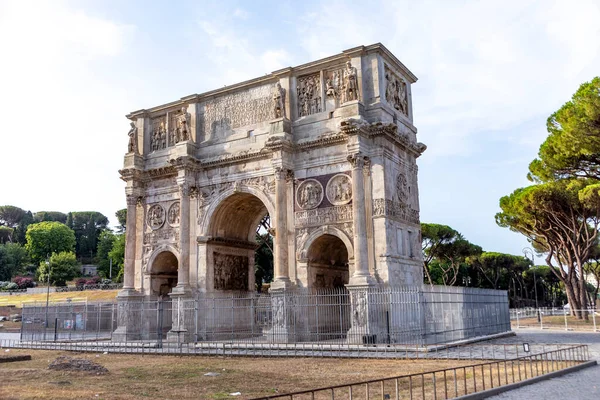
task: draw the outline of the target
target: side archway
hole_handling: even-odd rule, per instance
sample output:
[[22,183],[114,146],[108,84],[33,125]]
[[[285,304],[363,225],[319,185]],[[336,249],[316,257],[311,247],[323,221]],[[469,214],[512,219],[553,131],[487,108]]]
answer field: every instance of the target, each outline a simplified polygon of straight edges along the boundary
[[155,249],[148,261],[148,268],[146,272],[150,277],[150,294],[157,296],[167,296],[177,284],[179,261],[178,251],[171,246],[160,246],[159,248]]

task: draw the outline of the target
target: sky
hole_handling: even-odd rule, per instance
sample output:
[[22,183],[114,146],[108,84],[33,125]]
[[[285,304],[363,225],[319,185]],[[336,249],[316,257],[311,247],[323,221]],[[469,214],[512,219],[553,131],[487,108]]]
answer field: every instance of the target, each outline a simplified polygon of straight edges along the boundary
[[287,66],[293,66],[338,53],[352,47],[381,42],[420,79],[412,86],[414,121],[419,138],[429,149],[418,159],[421,221],[449,225],[485,250],[521,255],[527,239],[495,224],[499,198],[529,184],[525,174],[547,134],[544,124],[549,115],[570,99],[580,84],[600,74],[600,0],[555,1],[551,0],[428,1],[400,0],[378,1],[186,1],[53,1],[0,0],[0,108],[3,122],[0,132],[0,151],[3,168],[0,178],[0,205],[10,204],[32,211],[100,211],[116,226],[115,211],[125,207],[124,183],[118,178],[127,146],[129,124],[124,114],[263,75]]

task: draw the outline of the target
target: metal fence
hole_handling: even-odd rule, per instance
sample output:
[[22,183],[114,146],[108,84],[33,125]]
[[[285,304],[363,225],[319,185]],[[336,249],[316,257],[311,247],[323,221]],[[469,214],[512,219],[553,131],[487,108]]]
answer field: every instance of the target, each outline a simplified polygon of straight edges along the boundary
[[507,360],[495,361],[407,375],[403,375],[307,390],[290,393],[273,395],[251,399],[254,400],[283,399],[295,400],[358,399],[416,399],[448,399],[470,394],[518,382],[581,364],[589,361],[588,349],[586,345],[579,345],[536,354],[528,355]]
[[[27,341],[52,340],[94,340],[111,339],[115,330],[126,317],[131,328],[124,341],[142,340],[156,342],[160,345],[165,341],[204,343],[217,343],[224,342],[240,344],[291,343],[353,344],[370,345],[380,344],[413,346],[446,343],[464,339],[510,331],[509,311],[506,292],[484,289],[430,286],[373,288],[349,291],[344,288],[327,290],[296,290],[275,294],[241,293],[201,293],[193,299],[139,301],[132,304],[84,302],[52,302],[47,308],[45,303],[24,304],[21,339]],[[126,315],[123,307],[130,307]]]
[[[598,332],[600,329],[600,314],[597,309],[577,310],[571,310],[568,308],[522,308],[520,309],[510,309],[510,317],[513,328],[521,328],[548,329],[574,331],[585,331]],[[583,315],[587,314],[587,319],[584,318],[580,319],[572,315],[572,311],[579,312]]]

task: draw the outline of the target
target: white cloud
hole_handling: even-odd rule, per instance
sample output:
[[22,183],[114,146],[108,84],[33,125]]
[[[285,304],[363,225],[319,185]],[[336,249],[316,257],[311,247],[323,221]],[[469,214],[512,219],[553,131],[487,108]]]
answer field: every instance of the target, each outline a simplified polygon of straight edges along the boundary
[[[6,62],[0,63],[0,108],[3,114],[2,143],[4,162],[19,173],[5,173],[3,177],[0,204],[8,203],[36,211],[42,207],[66,212],[86,208],[101,211],[114,220],[114,212],[122,206],[124,196],[103,198],[102,191],[118,189],[122,194],[122,185],[116,178],[116,170],[121,162],[121,157],[116,161],[110,150],[116,144],[125,150],[127,124],[122,115],[129,94],[102,76],[96,76],[96,63],[114,59],[123,53],[135,28],[93,16],[59,1],[34,3],[17,1],[0,3],[0,52]],[[119,119],[108,117],[118,113]],[[115,171],[109,176],[105,171]]]
[[582,81],[591,79],[584,74],[593,65],[600,68],[600,24],[600,4],[592,1],[571,2],[565,1],[544,2],[536,1],[480,2],[399,2],[394,0],[381,3],[349,6],[342,1],[331,1],[317,12],[306,13],[298,29],[303,47],[313,58],[331,54],[350,47],[381,41],[421,79],[413,88],[415,120],[423,141],[436,144],[427,151],[433,155],[468,155],[474,151],[473,136],[483,130],[508,130],[537,114],[549,114],[563,103],[577,88]]

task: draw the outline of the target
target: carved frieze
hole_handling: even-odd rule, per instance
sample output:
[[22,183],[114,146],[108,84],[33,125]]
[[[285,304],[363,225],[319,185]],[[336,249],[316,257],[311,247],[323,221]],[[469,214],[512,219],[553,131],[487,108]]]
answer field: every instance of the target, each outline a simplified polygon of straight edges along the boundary
[[164,225],[165,219],[165,211],[161,204],[154,204],[148,209],[147,218],[147,224],[152,230],[156,230],[160,228]]
[[272,105],[273,99],[274,85],[269,84],[218,97],[208,101],[204,105],[204,112],[200,119],[200,123],[203,130],[205,139],[217,139],[227,136],[234,129],[245,126],[267,121],[273,118],[273,109]]
[[176,202],[175,202],[169,207],[167,220],[170,226],[178,226],[180,223],[180,202],[178,201]]
[[352,204],[330,207],[295,212],[295,227],[302,227],[328,224],[335,223],[352,221],[353,216],[352,213]]
[[302,182],[298,187],[296,191],[296,201],[299,207],[306,210],[311,209],[318,207],[321,203],[323,199],[324,193],[323,187],[320,182],[314,179],[307,179]]
[[167,148],[167,142],[166,119],[165,115],[160,117],[154,118],[151,121],[152,130],[151,133],[151,150],[154,151],[165,149]]
[[385,65],[386,90],[385,94],[387,102],[404,115],[408,116],[408,109],[407,86],[405,81],[399,77],[389,68]]
[[154,231],[144,234],[143,243],[145,245],[155,245],[161,242],[179,243],[179,230],[174,228],[167,227],[162,229]]
[[329,202],[333,205],[341,205],[346,204],[350,202],[352,198],[352,184],[351,179],[348,175],[344,174],[337,174],[331,178],[327,184],[326,189],[326,195]]
[[302,117],[314,114],[322,111],[321,100],[322,99],[321,92],[321,88],[320,73],[298,77],[297,92],[298,115]]
[[415,224],[419,224],[420,223],[418,211],[413,209],[408,206],[397,201],[386,199],[374,199],[373,204],[373,216],[376,217],[383,216],[401,222],[407,222]]
[[223,290],[248,291],[248,265],[249,261],[248,257],[244,256],[225,254],[215,252],[213,253],[214,261],[214,290]]

